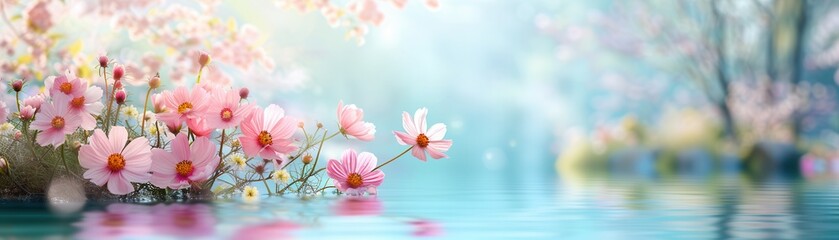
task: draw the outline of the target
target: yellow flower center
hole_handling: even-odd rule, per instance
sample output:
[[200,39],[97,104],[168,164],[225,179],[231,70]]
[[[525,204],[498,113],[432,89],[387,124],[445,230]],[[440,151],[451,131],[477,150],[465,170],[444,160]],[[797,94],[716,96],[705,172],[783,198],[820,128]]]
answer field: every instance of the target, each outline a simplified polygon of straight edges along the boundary
[[187,160],[184,160],[176,164],[176,172],[179,176],[184,178],[189,177],[192,173],[194,169],[194,168],[191,161]]
[[65,126],[65,122],[64,118],[60,117],[61,116],[57,116],[52,119],[51,124],[53,127],[59,129],[64,127]]
[[179,114],[183,114],[188,111],[192,109],[193,107],[193,105],[189,102],[185,102],[181,104],[180,104],[178,108],[178,112]]
[[85,103],[85,99],[84,96],[83,96],[72,99],[70,102],[70,105],[74,108],[75,108],[79,109],[83,107]]
[[258,136],[258,141],[262,147],[264,147],[272,144],[273,142],[271,134],[266,131],[261,131]]
[[68,82],[64,82],[59,85],[59,90],[64,93],[66,94],[70,94],[72,92],[73,88],[72,84]]
[[424,148],[428,146],[429,142],[429,138],[424,134],[419,134],[416,139],[417,145],[420,147]]
[[231,120],[233,116],[233,112],[228,108],[226,108],[222,110],[220,114],[223,121],[229,121]]
[[357,173],[352,173],[347,177],[347,181],[346,181],[350,188],[358,188],[362,186],[363,182],[361,175]]
[[115,154],[111,154],[108,158],[108,166],[107,164],[108,169],[112,172],[116,172],[122,170],[125,166],[125,159],[122,155],[118,153],[113,153]]

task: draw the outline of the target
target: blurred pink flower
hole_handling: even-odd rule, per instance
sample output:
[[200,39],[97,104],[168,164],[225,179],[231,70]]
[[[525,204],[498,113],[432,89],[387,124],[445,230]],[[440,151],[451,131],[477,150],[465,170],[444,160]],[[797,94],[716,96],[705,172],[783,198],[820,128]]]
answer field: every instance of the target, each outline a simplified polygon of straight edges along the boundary
[[380,170],[373,170],[377,164],[377,160],[376,156],[368,152],[363,152],[358,154],[352,149],[347,149],[342,156],[341,161],[330,159],[327,165],[327,175],[334,180],[334,184],[337,189],[350,195],[362,195],[371,187],[378,187],[383,181],[385,174]]
[[31,124],[31,128],[42,131],[36,136],[36,142],[42,146],[52,145],[57,148],[64,143],[67,134],[71,134],[79,127],[81,122],[78,116],[70,112],[66,98],[58,98],[53,100],[51,104],[47,104],[41,109],[41,113],[37,115],[34,122]]
[[363,121],[363,110],[357,107],[353,104],[347,105],[345,106],[342,101],[339,101],[337,112],[338,119],[339,121],[340,131],[344,136],[349,135],[363,141],[373,141],[375,132],[375,126],[371,123]]
[[48,11],[48,1],[41,1],[39,0],[26,11],[27,22],[29,29],[35,32],[45,32],[53,26],[52,14]]
[[156,186],[163,188],[181,189],[189,187],[192,183],[205,181],[212,175],[221,160],[216,153],[216,146],[212,144],[208,138],[202,137],[195,138],[191,145],[186,134],[180,132],[171,143],[171,152],[156,148],[152,150],[154,162],[151,169],[153,173],[150,182]]
[[334,209],[336,214],[340,216],[376,216],[381,214],[383,208],[381,201],[374,197],[348,197],[340,200],[337,204]]
[[264,111],[256,106],[251,115],[242,122],[241,126],[242,136],[238,137],[241,143],[245,154],[251,157],[259,156],[265,159],[281,159],[285,163],[285,155],[297,150],[297,147],[293,145],[293,140],[291,139],[296,128],[296,122],[289,117],[284,115],[284,110],[275,104],[270,104]]
[[80,78],[73,76],[69,73],[65,73],[58,76],[54,76],[48,77],[45,81],[45,86],[47,96],[54,96],[58,94],[61,94],[72,97],[84,95],[87,88],[86,84]]
[[9,116],[9,111],[5,102],[0,101],[0,123],[4,123],[7,122],[8,114]]
[[197,117],[195,118],[191,118],[187,120],[187,126],[191,132],[197,136],[198,137],[205,137],[210,135],[215,128],[214,128],[207,124],[207,122],[205,118],[201,117]]
[[447,130],[445,125],[441,123],[434,124],[429,130],[427,126],[426,118],[428,109],[422,107],[415,112],[413,122],[407,112],[403,112],[403,127],[408,133],[393,131],[397,138],[397,142],[402,145],[413,145],[412,155],[421,160],[426,161],[426,152],[434,159],[446,158],[448,156],[444,154],[452,145],[452,141],[443,139]]
[[160,93],[156,93],[151,96],[151,98],[155,114],[156,113],[161,113],[166,111],[167,109],[165,105],[165,97]]
[[225,91],[218,91],[214,93],[204,118],[207,120],[207,124],[213,128],[226,129],[233,128],[239,126],[242,120],[246,118],[250,113],[252,108],[252,104],[244,104],[240,103],[241,98],[239,92],[232,90]]
[[426,7],[432,10],[438,10],[440,6],[439,1],[440,0],[426,0],[425,3]]
[[199,87],[194,87],[191,91],[184,87],[177,87],[174,92],[166,91],[162,92],[165,108],[169,111],[163,112],[158,114],[158,118],[169,125],[179,125],[192,118],[202,117],[208,106],[207,103],[206,91]]
[[349,8],[354,8],[357,12],[359,20],[363,22],[367,22],[371,23],[376,26],[380,25],[384,18],[384,16],[378,8],[376,4],[373,0],[363,0],[360,7],[358,6],[352,6]]
[[[79,116],[80,120],[81,120],[80,127],[85,130],[93,130],[96,126],[96,120],[94,116],[98,116],[104,107],[104,105],[100,102],[103,92],[101,88],[93,86],[88,88],[86,87],[83,95],[78,96],[74,96],[68,101],[70,112]],[[62,96],[56,96],[56,99],[64,97]]]
[[152,163],[150,145],[145,137],[136,138],[128,143],[128,134],[125,128],[120,126],[113,126],[107,137],[101,129],[96,129],[89,139],[90,144],[82,145],[79,151],[79,164],[86,169],[83,177],[102,187],[107,182],[109,191],[114,194],[121,195],[133,192],[134,188],[131,183],[143,183],[149,180],[149,171]]

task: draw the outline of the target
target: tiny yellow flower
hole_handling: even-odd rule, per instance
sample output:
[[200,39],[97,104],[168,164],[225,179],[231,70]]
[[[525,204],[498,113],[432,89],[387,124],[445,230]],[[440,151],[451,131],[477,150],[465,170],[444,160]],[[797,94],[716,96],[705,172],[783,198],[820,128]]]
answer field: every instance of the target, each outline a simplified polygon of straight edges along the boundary
[[11,123],[5,122],[7,123],[0,124],[0,133],[5,134],[10,134],[14,133],[15,127]]
[[242,198],[244,202],[249,203],[254,203],[259,201],[258,195],[259,195],[257,188],[253,186],[245,186],[243,191],[242,194]]
[[282,169],[284,170],[277,170],[272,173],[272,179],[277,182],[287,183],[290,179],[291,177],[287,170]]

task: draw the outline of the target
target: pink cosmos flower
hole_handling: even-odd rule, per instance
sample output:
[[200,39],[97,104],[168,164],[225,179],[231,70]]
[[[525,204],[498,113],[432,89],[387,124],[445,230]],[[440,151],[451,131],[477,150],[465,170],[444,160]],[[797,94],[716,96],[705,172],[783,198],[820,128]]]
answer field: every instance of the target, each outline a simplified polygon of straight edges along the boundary
[[84,95],[87,88],[86,82],[79,78],[72,76],[68,73],[66,73],[61,75],[47,78],[45,81],[45,88],[47,89],[46,93],[50,96],[54,96],[58,94],[63,94],[69,96],[79,96]]
[[207,112],[204,117],[206,120],[208,125],[213,128],[226,129],[233,128],[239,125],[243,119],[249,115],[252,107],[250,104],[240,104],[241,97],[239,93],[231,90],[232,91],[218,91],[214,94]]
[[246,155],[250,157],[254,157],[258,156],[267,159],[284,159],[283,156],[297,150],[297,147],[293,145],[292,136],[296,127],[296,121],[284,115],[284,110],[275,104],[270,104],[264,111],[256,107],[248,119],[245,119],[241,125],[242,136],[238,137],[241,144]]
[[89,139],[90,144],[82,145],[79,151],[79,164],[86,169],[83,177],[100,186],[108,184],[108,189],[112,194],[122,195],[134,192],[133,182],[140,183],[147,182],[150,177],[149,171],[152,163],[150,145],[145,137],[136,138],[128,143],[128,134],[125,128],[120,126],[113,126],[107,137],[102,130],[96,129]]
[[397,138],[397,142],[402,145],[413,145],[412,155],[421,160],[426,161],[426,152],[434,159],[446,158],[448,156],[444,154],[452,145],[452,141],[443,139],[447,130],[445,125],[441,123],[434,124],[429,130],[427,127],[426,117],[428,109],[421,108],[416,111],[413,122],[408,113],[403,111],[403,127],[408,133],[393,131]]
[[34,129],[42,131],[37,135],[36,142],[43,147],[51,144],[57,148],[65,141],[66,135],[74,132],[80,125],[81,121],[77,114],[72,114],[65,99],[63,103],[59,98],[58,101],[54,101],[50,104],[42,105],[41,113],[36,117],[31,126]]
[[181,189],[189,187],[194,182],[199,182],[207,180],[215,170],[221,160],[216,153],[216,146],[212,144],[208,138],[200,137],[196,138],[190,146],[187,134],[179,133],[171,143],[171,152],[156,148],[151,150],[154,158],[154,163],[151,169],[153,173],[150,182],[156,186],[162,188]]
[[31,106],[27,105],[25,105],[21,108],[19,116],[21,120],[32,120],[34,117],[36,110],[36,109]]
[[331,158],[327,165],[327,175],[334,180],[334,184],[337,189],[350,195],[361,195],[370,188],[378,187],[383,181],[385,174],[380,170],[373,170],[377,164],[377,158],[372,153],[364,152],[358,154],[352,149],[347,149],[343,154],[340,162]]
[[206,91],[199,87],[195,87],[190,91],[183,87],[177,87],[174,92],[164,91],[163,95],[165,107],[170,111],[161,113],[157,117],[162,121],[167,122],[167,125],[179,125],[191,118],[202,117],[207,108],[207,102]]
[[36,110],[36,111],[40,109],[41,105],[45,102],[45,100],[44,96],[40,94],[35,94],[37,95],[30,96],[23,100],[23,104],[26,106],[30,106]]
[[[85,90],[83,95],[74,96],[68,101],[70,112],[79,116],[81,120],[81,128],[85,130],[93,130],[96,126],[96,120],[94,116],[100,114],[104,106],[100,101],[103,91],[101,88],[93,86]],[[56,99],[61,98],[57,96]]]
[[187,125],[190,131],[198,137],[202,137],[209,136],[215,128],[211,127],[204,118],[191,118],[187,120]]
[[155,113],[161,113],[167,111],[167,109],[165,105],[165,98],[163,94],[157,93],[151,96],[152,101]]
[[363,141],[371,141],[374,139],[375,127],[372,123],[362,121],[363,119],[363,110],[357,107],[353,104],[344,106],[342,101],[339,101],[339,104],[337,114],[339,120],[340,132],[345,135],[349,135]]

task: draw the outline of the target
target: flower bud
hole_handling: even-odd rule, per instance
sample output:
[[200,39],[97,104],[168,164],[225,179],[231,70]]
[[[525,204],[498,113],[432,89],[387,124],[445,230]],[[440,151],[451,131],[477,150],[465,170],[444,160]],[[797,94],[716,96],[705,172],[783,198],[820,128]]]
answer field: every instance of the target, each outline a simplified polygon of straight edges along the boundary
[[122,89],[123,87],[122,81],[115,81],[114,86],[115,89]]
[[124,104],[125,101],[127,96],[126,92],[122,89],[118,89],[114,96],[115,101],[120,105]]
[[304,156],[302,161],[305,165],[306,164],[312,163],[311,162],[313,158],[311,155],[307,154],[308,155]]
[[7,165],[6,159],[1,157],[0,158],[0,169],[4,169]]
[[21,139],[22,137],[22,132],[19,130],[17,130],[14,135],[14,140],[17,141]]
[[265,171],[265,166],[264,164],[262,165],[258,165],[254,167],[254,172],[256,172],[258,174],[263,174]]
[[150,79],[148,84],[150,89],[155,89],[159,87],[161,83],[160,76],[159,78],[159,74],[158,74]]
[[98,59],[99,65],[99,66],[103,68],[107,68],[108,66],[108,62],[109,60],[107,56],[105,55],[100,55]]
[[239,90],[239,95],[241,99],[247,99],[249,95],[249,89],[245,87],[244,87]]
[[22,120],[26,121],[31,120],[33,119],[37,109],[34,107],[30,105],[24,105],[21,109],[19,114],[19,118]]
[[201,51],[199,54],[199,59],[198,61],[201,67],[204,67],[208,65],[211,59],[209,55],[205,52]]
[[300,121],[302,122],[298,122],[297,126],[299,127],[297,128],[304,128],[305,125],[304,122]]
[[241,147],[241,142],[237,139],[233,139],[235,140],[231,141],[230,145],[234,148]]
[[316,126],[318,127],[316,128],[320,128],[318,129],[323,128],[323,124],[319,122],[318,122]]
[[114,67],[113,74],[113,79],[118,82],[119,81],[121,80],[125,73],[125,70],[123,66],[121,65],[117,65]]
[[23,85],[23,81],[19,79],[20,80],[14,80],[16,81],[12,82],[12,87],[15,92],[20,92],[22,89]]

